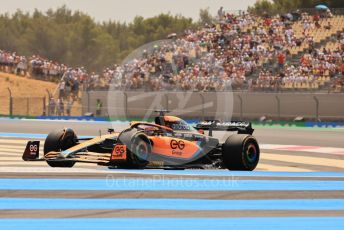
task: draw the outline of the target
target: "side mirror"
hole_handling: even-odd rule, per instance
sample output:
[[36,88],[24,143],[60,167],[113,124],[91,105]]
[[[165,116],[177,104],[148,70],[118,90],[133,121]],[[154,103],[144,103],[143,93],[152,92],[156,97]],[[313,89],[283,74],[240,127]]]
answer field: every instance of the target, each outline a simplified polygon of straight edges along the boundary
[[114,129],[112,128],[108,128],[108,133],[112,134],[113,132],[114,134]]

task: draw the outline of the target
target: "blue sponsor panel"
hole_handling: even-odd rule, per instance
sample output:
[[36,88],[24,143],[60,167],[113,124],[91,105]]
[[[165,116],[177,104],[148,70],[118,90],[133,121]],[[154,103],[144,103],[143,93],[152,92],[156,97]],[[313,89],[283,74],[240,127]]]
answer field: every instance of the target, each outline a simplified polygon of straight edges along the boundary
[[[13,117],[5,116],[0,116],[0,120],[36,120],[59,121],[79,121],[102,122],[123,123],[127,123],[133,120],[140,120],[140,118],[130,118],[122,120],[113,120],[108,117],[102,117],[80,116],[11,116]],[[261,122],[253,121],[253,125],[261,126],[266,127],[271,127],[300,128],[304,127],[313,128],[311,127],[318,128],[344,128],[344,122],[314,122],[310,121],[302,122],[289,122],[281,121],[265,122]],[[201,121],[197,119],[187,119],[186,122],[191,125],[195,125]],[[153,120],[149,120],[149,122],[153,122]]]
[[71,120],[88,121],[109,121],[109,118],[103,117],[99,117],[81,116],[37,116],[36,119],[53,120]]
[[18,120],[29,119],[36,120],[34,119],[47,120],[69,120],[88,121],[109,121],[109,118],[107,117],[99,117],[81,116],[1,116],[0,114],[0,119],[3,120]]
[[344,122],[305,122],[305,127],[324,128],[344,128]]
[[[47,134],[31,133],[10,133],[0,132],[0,138],[15,138],[32,139],[45,139],[47,136]],[[95,136],[79,136],[79,138],[92,138]]]
[[45,139],[47,136],[47,134],[39,134],[35,133],[37,134],[29,133],[10,133],[0,132],[0,138],[17,138],[34,139]]
[[118,229],[125,230],[134,230],[138,229],[143,230],[176,230],[190,230],[195,229],[199,230],[220,229],[232,229],[249,230],[256,229],[277,230],[301,229],[324,230],[322,229],[333,230],[342,229],[344,225],[344,217],[275,217],[271,218],[267,217],[256,217],[252,218],[96,218],[86,218],[50,219],[0,219],[0,229],[9,229],[14,230],[18,229],[33,230],[41,229],[58,230],[65,230],[69,229],[78,230],[93,230],[97,229],[108,230]]

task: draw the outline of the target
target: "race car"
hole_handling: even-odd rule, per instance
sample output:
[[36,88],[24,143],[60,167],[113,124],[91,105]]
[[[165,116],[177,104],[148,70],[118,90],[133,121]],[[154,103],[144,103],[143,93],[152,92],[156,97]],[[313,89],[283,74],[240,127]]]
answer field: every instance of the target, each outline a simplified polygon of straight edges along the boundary
[[[120,132],[116,132],[112,129],[108,129],[108,134],[90,138],[79,139],[75,132],[69,128],[53,131],[47,137],[44,143],[44,157],[39,159],[39,141],[29,141],[23,155],[23,161],[32,161],[45,160],[50,167],[73,167],[76,162],[89,163],[94,163],[112,168],[140,169],[149,168],[178,169],[203,169],[207,168],[251,171],[255,169],[259,161],[260,153],[258,142],[252,135],[254,130],[249,122],[223,122],[216,120],[209,120],[200,122],[193,127],[179,117],[166,115],[167,111],[158,111],[159,115],[155,117],[155,123],[141,122],[131,122],[129,127]],[[213,136],[214,131],[231,132],[224,142]]]

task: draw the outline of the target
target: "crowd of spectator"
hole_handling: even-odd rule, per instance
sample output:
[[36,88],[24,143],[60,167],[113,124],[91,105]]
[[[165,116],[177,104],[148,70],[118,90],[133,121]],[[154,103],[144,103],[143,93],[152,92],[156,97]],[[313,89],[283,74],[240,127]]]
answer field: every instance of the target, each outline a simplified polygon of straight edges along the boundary
[[0,50],[0,70],[3,72],[7,72],[19,74],[26,74],[27,68],[27,58],[24,56],[18,56],[14,51],[13,53]]
[[46,115],[51,116],[57,115],[58,116],[71,116],[71,114],[74,102],[73,100],[67,100],[60,98],[56,99],[53,97],[51,97],[48,104],[48,110]]
[[58,85],[58,95],[57,99],[53,97],[50,98],[48,106],[48,115],[70,116],[71,112],[74,102],[80,100],[80,84],[83,90],[87,90],[86,84],[87,84],[89,78],[87,72],[84,67],[80,68],[68,68],[64,73],[60,79],[61,79]]
[[[155,45],[152,51],[143,50],[142,55],[124,65],[106,69],[97,79],[103,89],[110,83],[114,89],[139,89],[151,91],[164,90],[220,91],[232,89],[239,89],[254,86],[250,88],[265,88],[268,84],[270,88],[278,88],[286,83],[297,82],[304,82],[304,77],[313,81],[309,74],[317,71],[321,74],[325,73],[329,76],[333,76],[336,68],[332,58],[327,61],[328,57],[338,54],[328,54],[327,50],[314,50],[314,39],[309,30],[317,29],[320,21],[333,16],[330,11],[317,12],[312,20],[308,13],[298,13],[269,17],[259,17],[245,13],[237,15],[226,13],[220,8],[217,22],[196,31],[186,31],[184,35],[173,39],[167,42]],[[290,50],[303,44],[307,44],[311,51],[303,58],[311,62],[310,64],[303,62],[295,66],[286,65],[291,56]],[[278,66],[278,74],[263,70],[256,82],[245,78],[258,66],[262,66],[268,70],[275,62]],[[301,20],[304,26],[302,36],[296,36],[292,24]],[[331,27],[330,22],[324,27]],[[280,79],[288,75],[283,81]],[[320,74],[314,74],[316,78]],[[322,60],[325,56],[326,60]]]
[[37,55],[34,55],[28,58],[24,56],[17,55],[17,52],[7,52],[0,49],[0,69],[2,72],[13,73],[17,75],[27,76],[28,75],[34,78],[58,82],[67,68],[65,65],[43,58]]
[[39,79],[43,79],[53,81],[59,81],[64,73],[67,69],[67,66],[40,57],[38,56],[32,56],[31,58],[30,56],[28,63],[28,67],[30,74],[34,77]]
[[[53,81],[59,81],[58,89],[59,101],[51,102],[52,106],[51,112],[60,113],[62,105],[78,99],[80,90],[108,89],[157,91],[164,90],[199,91],[224,91],[234,89],[244,89],[263,90],[267,89],[278,90],[282,88],[318,88],[339,76],[343,69],[343,57],[344,39],[343,34],[337,37],[338,43],[342,45],[336,50],[314,49],[314,39],[310,32],[320,27],[320,21],[333,16],[330,11],[319,12],[312,16],[306,13],[295,12],[291,14],[260,17],[244,12],[237,14],[227,13],[220,7],[215,22],[197,30],[188,30],[181,36],[174,35],[163,41],[157,42],[154,46],[138,52],[134,58],[122,65],[117,65],[104,69],[100,74],[87,72],[85,68],[70,68],[64,65],[36,56],[28,58],[0,50],[0,70]],[[290,50],[307,43],[309,52],[305,53],[297,64],[292,65],[288,62],[291,58]],[[301,22],[303,26],[302,36],[296,36],[293,27],[295,21]],[[249,77],[258,67],[263,68],[255,80]],[[328,23],[324,27],[329,30],[332,24]]]
[[116,89],[142,89],[151,91],[164,90],[221,91],[233,88],[238,89],[245,87],[246,79],[246,75],[252,72],[257,65],[261,65],[274,57],[281,48],[290,43],[287,36],[283,36],[281,32],[284,28],[286,31],[290,30],[289,24],[278,18],[268,18],[255,26],[250,28],[259,18],[249,14],[245,13],[238,15],[229,14],[219,11],[218,22],[212,25],[207,25],[202,29],[195,31],[186,31],[184,35],[156,45],[151,51],[143,50],[142,55],[137,57],[125,65],[107,69],[100,78],[112,83],[111,85]]
[[344,63],[344,33],[342,33],[337,36],[337,40],[336,42],[337,46],[333,51],[325,48],[316,49],[314,48],[303,54],[297,66],[289,65],[283,66],[274,73],[272,71],[262,70],[254,84],[253,89],[258,90],[278,90],[283,89],[287,90],[294,89],[299,89],[316,90],[325,86],[331,86],[325,88],[335,89],[335,91],[340,91],[343,85]]

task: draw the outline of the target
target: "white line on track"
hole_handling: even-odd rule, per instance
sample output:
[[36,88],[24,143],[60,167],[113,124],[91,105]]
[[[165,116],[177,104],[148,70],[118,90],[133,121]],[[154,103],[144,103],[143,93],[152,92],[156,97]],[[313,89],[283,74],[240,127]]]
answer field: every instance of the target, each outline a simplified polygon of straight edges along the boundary
[[330,159],[314,157],[305,156],[285,155],[280,155],[268,153],[262,153],[261,158],[263,159],[270,160],[274,160],[292,163],[304,164],[314,166],[322,166],[333,167],[342,168],[344,172],[344,160],[336,159]]
[[344,155],[344,148],[325,147],[313,146],[292,145],[286,145],[266,144],[260,144],[260,148],[266,150],[286,151],[295,152],[307,152],[320,153],[331,154],[340,155]]

